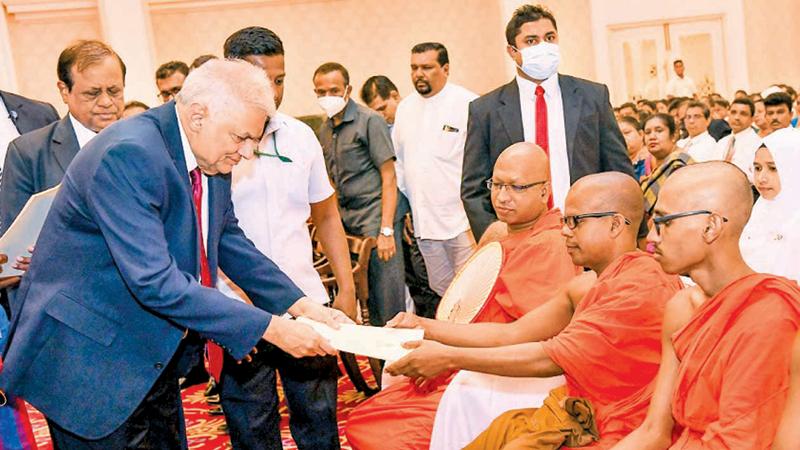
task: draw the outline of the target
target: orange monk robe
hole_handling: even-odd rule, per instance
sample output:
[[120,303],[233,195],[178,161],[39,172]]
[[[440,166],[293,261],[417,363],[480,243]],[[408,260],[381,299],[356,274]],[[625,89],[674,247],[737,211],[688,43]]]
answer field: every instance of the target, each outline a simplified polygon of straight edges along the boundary
[[767,449],[771,447],[785,404],[789,380],[792,344],[800,325],[800,291],[794,282],[769,274],[753,274],[734,281],[698,308],[689,323],[674,334],[672,340],[680,365],[673,401],[673,413],[679,438],[671,449]]
[[[567,252],[564,240],[560,233],[560,210],[554,209],[543,214],[530,230],[512,234],[500,241],[503,250],[504,260],[496,283],[484,308],[473,322],[510,322],[539,306],[555,295],[558,289],[582,270],[573,265]],[[350,413],[345,431],[349,442],[355,450],[428,449],[437,407],[449,381],[438,384],[432,392],[421,392],[410,382],[402,382],[387,388],[363,403]]]
[[585,448],[604,449],[611,447],[641,424],[646,415],[661,357],[661,331],[665,306],[668,300],[682,288],[679,278],[665,273],[651,255],[636,251],[622,255],[606,268],[578,305],[568,326],[556,336],[542,343],[546,353],[564,371],[568,396],[588,399],[593,407],[601,441]]

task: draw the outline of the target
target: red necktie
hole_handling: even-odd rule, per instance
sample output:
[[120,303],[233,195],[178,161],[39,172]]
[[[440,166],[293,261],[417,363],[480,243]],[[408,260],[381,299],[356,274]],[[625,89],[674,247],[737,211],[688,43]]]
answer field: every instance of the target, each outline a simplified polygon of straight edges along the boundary
[[[192,185],[192,192],[194,204],[196,209],[199,234],[200,264],[200,277],[201,285],[213,288],[213,286],[210,269],[208,263],[203,236],[202,219],[202,199],[203,195],[202,180],[202,175],[199,168],[195,168],[190,174]],[[224,354],[222,349],[218,345],[208,341],[206,344],[206,357],[205,364],[207,372],[217,381],[219,381],[223,364]]]
[[[541,85],[537,85],[535,92],[536,99],[535,102],[535,143],[544,150],[545,154],[549,156],[549,139],[548,134],[547,111],[546,102],[544,96],[544,90]],[[551,193],[548,199],[548,208],[552,210],[553,206],[552,187],[551,188]]]

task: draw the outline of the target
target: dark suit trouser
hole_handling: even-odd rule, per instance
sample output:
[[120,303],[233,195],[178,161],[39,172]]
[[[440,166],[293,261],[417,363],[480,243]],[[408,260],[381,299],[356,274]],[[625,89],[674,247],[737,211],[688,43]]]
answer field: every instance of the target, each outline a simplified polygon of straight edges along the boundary
[[[147,449],[160,450],[187,449],[184,417],[176,369],[178,357],[176,355],[164,370],[144,400],[122,426],[104,438],[93,440],[88,440],[75,435],[48,420],[49,429],[55,450],[105,450],[128,449]],[[74,399],[76,403],[82,399]],[[91,404],[85,406],[91,409]]]
[[276,385],[276,371],[279,373],[289,409],[291,434],[300,450],[336,450],[340,448],[336,415],[337,397],[337,361],[335,357],[313,357],[296,359],[271,344],[261,341],[258,346],[258,352],[251,362],[238,363],[226,353],[220,385],[220,397],[233,449],[261,450],[281,449],[279,402]]
[[405,281],[409,289],[409,292],[414,302],[415,312],[418,316],[429,318],[434,318],[437,309],[441,299],[439,295],[430,288],[424,259],[419,249],[416,239],[412,237],[410,244],[403,239],[403,246],[405,269]]
[[394,256],[387,261],[382,261],[378,256],[377,247],[371,252],[368,270],[368,278],[369,296],[368,300],[369,316],[369,322],[374,326],[383,326],[398,313],[406,310],[405,303],[405,274],[402,235],[404,223],[402,219],[394,223],[394,235],[396,252]]

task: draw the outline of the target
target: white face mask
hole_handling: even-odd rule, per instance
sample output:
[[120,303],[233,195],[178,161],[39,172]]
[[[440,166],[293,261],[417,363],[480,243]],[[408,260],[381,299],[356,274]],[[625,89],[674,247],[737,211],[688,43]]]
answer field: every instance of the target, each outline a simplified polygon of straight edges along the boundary
[[539,44],[524,48],[522,50],[516,49],[522,56],[522,66],[519,68],[530,77],[536,80],[544,80],[549,78],[557,72],[560,59],[560,53],[558,44],[546,42],[540,42]]
[[318,103],[321,108],[326,114],[328,118],[331,118],[345,108],[347,102],[345,101],[344,97],[336,96],[325,96],[321,97],[318,97]]

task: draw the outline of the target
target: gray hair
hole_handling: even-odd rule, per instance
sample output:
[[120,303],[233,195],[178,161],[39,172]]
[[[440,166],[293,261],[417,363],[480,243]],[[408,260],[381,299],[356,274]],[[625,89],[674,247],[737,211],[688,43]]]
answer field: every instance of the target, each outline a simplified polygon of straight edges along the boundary
[[208,106],[210,114],[216,114],[247,106],[251,106],[264,110],[269,117],[273,117],[276,112],[272,88],[269,80],[263,70],[243,60],[211,60],[190,72],[175,100],[182,105],[188,105],[194,103],[199,103]]

